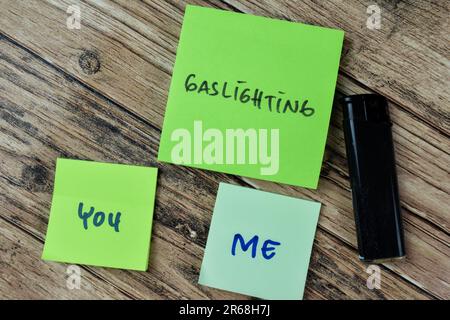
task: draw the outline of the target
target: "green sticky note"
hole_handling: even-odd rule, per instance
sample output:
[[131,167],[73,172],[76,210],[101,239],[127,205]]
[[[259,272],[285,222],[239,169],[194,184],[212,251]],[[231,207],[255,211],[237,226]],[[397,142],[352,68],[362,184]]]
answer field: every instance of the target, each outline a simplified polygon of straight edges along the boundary
[[157,168],[64,159],[57,159],[53,196],[47,232],[42,259],[63,262],[143,271],[147,271],[157,176]]
[[237,186],[221,183],[219,188],[198,283],[212,287],[265,299],[302,299],[314,237],[320,210],[320,203],[294,198]]
[[166,110],[158,158],[161,161],[312,188],[317,188],[326,140],[335,89],[344,31],[195,6],[187,6],[181,33]]

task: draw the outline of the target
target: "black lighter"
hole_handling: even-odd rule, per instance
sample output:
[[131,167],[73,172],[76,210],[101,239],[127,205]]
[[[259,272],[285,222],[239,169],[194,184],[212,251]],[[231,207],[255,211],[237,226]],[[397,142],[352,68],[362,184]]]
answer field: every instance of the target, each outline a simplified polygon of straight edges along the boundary
[[386,99],[380,95],[372,94],[346,96],[343,100],[343,124],[348,162],[352,191],[352,196],[356,227],[359,253],[361,260],[375,263],[405,257],[405,252],[396,171],[390,118]]

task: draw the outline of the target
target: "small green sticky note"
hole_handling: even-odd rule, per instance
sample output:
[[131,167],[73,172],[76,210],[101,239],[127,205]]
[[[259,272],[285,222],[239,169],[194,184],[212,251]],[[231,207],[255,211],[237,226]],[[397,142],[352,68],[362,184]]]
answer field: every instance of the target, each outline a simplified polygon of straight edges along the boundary
[[270,193],[222,183],[219,188],[198,283],[209,286],[265,299],[302,299],[314,237],[318,220],[320,208],[320,203]]
[[344,32],[339,30],[195,6],[187,6],[182,27],[167,105],[158,157],[161,161],[312,188],[317,188],[326,140],[338,71]]
[[145,271],[148,267],[148,261],[157,176],[157,168],[115,164],[65,159],[57,159],[53,196],[49,221],[42,259],[62,262]]

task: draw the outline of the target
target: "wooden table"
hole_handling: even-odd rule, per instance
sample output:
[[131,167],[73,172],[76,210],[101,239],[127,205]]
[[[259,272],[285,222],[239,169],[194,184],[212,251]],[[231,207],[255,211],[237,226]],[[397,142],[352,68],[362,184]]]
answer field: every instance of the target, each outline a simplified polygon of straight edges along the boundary
[[[367,7],[375,1],[351,0],[310,1],[266,0],[238,1],[189,1],[195,4],[343,29],[346,33],[335,100],[346,94],[375,92],[386,96],[390,102],[408,258],[404,262],[381,264],[381,289],[367,288],[367,266],[358,260],[354,223],[339,104],[335,104],[318,191],[160,163],[156,159],[167,96],[185,5],[184,1],[72,0],[0,0],[0,163],[0,298],[129,299],[231,299],[248,297],[200,286],[197,281],[218,184],[222,181],[323,202],[305,293],[305,299],[450,299],[449,112],[450,105],[449,56],[449,3],[445,1],[377,1],[381,10],[381,29],[367,28]],[[47,226],[53,184],[56,157],[156,166],[160,169],[149,272],[137,272],[81,266],[81,289],[68,289],[66,264],[45,262],[40,259]],[[81,8],[81,29],[67,29],[68,7],[75,3]]]

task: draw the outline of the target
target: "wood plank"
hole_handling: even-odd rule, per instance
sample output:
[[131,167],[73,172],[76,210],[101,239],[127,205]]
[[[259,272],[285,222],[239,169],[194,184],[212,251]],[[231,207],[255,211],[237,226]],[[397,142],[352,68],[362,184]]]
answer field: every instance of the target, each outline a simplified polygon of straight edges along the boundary
[[[156,163],[157,140],[160,132],[139,119],[87,89],[72,78],[65,76],[3,38],[0,45],[1,52],[0,77],[0,186],[4,191],[0,199],[3,209],[2,216],[10,225],[9,229],[19,227],[43,243],[48,220],[54,172],[55,160],[58,156],[146,165],[157,165],[160,169],[149,272],[142,272],[86,267],[87,271],[96,277],[114,285],[132,298],[202,298],[245,298],[239,295],[196,285],[218,183],[224,181],[239,183],[235,178],[215,173]],[[365,265],[358,261],[354,249],[331,237],[325,231],[319,230],[315,244],[307,290],[305,298],[318,299],[331,297],[403,298],[426,299],[433,297],[386,269],[382,272],[385,289],[372,291],[366,287]],[[40,259],[41,243],[30,255],[30,264]],[[61,264],[42,262],[52,269]]]
[[285,0],[278,1],[264,0],[241,1],[237,0],[225,0],[226,3],[243,12],[318,25],[343,29],[346,32],[340,70],[346,74],[385,96],[418,117],[423,121],[449,135],[450,129],[449,107],[450,103],[450,80],[448,76],[450,66],[449,55],[448,17],[450,12],[450,3],[446,1],[434,0],[409,2],[384,0],[376,2],[381,10],[381,28],[373,30],[366,28],[366,22],[368,17],[367,8],[375,2],[367,0],[352,0],[343,2],[342,0],[321,1]]
[[[40,15],[38,20],[33,18],[34,12],[20,6],[8,9],[11,13],[22,13],[21,19],[17,19],[12,14],[9,23],[10,27],[6,33],[42,56],[108,97],[113,99],[133,113],[146,119],[157,128],[161,127],[164,106],[160,100],[150,98],[148,91],[153,91],[157,94],[167,90],[171,68],[170,59],[174,60],[174,49],[176,45],[176,33],[181,25],[183,2],[177,2],[175,7],[167,9],[167,5],[159,1],[149,2],[144,6],[137,6],[125,1],[117,2],[102,1],[93,3],[83,3],[82,10],[87,21],[87,28],[71,31],[61,27],[59,23],[65,19],[65,10],[67,3],[50,1],[51,6],[43,3],[36,9]],[[443,198],[448,192],[448,183],[440,181],[443,173],[449,173],[442,165],[448,162],[448,142],[441,133],[425,122],[421,122],[409,112],[395,104],[390,108],[399,115],[393,117],[395,127],[400,126],[408,138],[401,140],[396,134],[396,146],[405,144],[405,152],[399,153],[398,161],[403,205],[407,210],[404,216],[417,215],[437,226],[437,233],[441,230],[448,234],[448,223],[449,217],[446,213],[447,202]],[[327,198],[333,208],[346,214],[336,219],[326,210],[320,225],[350,244],[355,245],[352,217],[348,190],[338,190],[343,187],[337,184],[337,194],[343,193],[340,197]],[[338,126],[331,128],[326,156],[325,177],[328,171],[338,175],[346,173],[346,165],[342,157],[332,155],[342,153],[344,143]],[[447,294],[447,287],[440,284],[432,273],[423,273],[424,267],[413,260],[408,266],[415,282],[432,291],[437,290],[437,295]],[[95,43],[95,51],[103,66],[97,74],[87,75],[82,72],[76,58],[81,56],[87,43]],[[438,261],[447,261],[448,255],[442,252],[442,243],[449,243],[447,238],[437,240],[431,236],[423,242],[429,244],[439,240],[441,245],[430,247],[438,252],[431,257],[438,257]],[[50,41],[39,32],[33,30],[58,30],[59,37]],[[255,186],[271,191],[277,190],[283,192],[284,188],[252,182]],[[329,191],[321,186],[319,195],[313,194],[320,202]],[[340,80],[339,87],[345,89],[350,81],[345,75]],[[144,78],[149,74],[158,80],[158,86]],[[162,21],[156,10],[166,8],[163,12],[167,20]],[[428,257],[428,251],[414,253],[415,257]],[[134,81],[139,81],[140,97],[135,97],[136,85]],[[163,42],[153,32],[164,33]],[[421,230],[423,226],[413,226],[412,233]],[[295,195],[306,195],[302,190],[295,189]],[[119,66],[125,59],[128,63],[125,69]],[[415,171],[408,169],[412,162]],[[351,90],[363,88],[353,85]],[[141,101],[152,102],[151,107]],[[33,2],[27,2],[27,6],[33,7]],[[113,8],[113,18],[108,15]],[[421,246],[411,248],[420,251]],[[427,133],[427,137],[422,137],[423,132]],[[159,58],[153,58],[155,54],[159,54]],[[23,15],[24,9],[29,16]],[[330,221],[326,225],[322,221]],[[120,70],[119,74],[113,70]],[[172,43],[171,48],[167,42]],[[430,171],[436,174],[430,175]]]
[[57,298],[64,299],[129,299],[126,295],[112,285],[81,269],[80,276],[80,288],[67,286],[67,280],[69,275],[65,264],[47,263],[38,259],[42,251],[42,243],[19,229],[12,226],[6,222],[0,217],[0,269],[1,273],[0,282],[0,299],[53,299]]
[[[366,299],[370,300],[375,299],[423,299],[423,297],[416,297],[416,293],[412,295],[412,292],[402,286],[398,286],[398,278],[386,268],[380,267],[381,285],[380,290],[366,290],[360,291],[360,288],[366,286],[368,264],[363,263],[355,258],[354,250],[347,246],[343,246],[341,242],[336,241],[332,238],[326,236],[325,232],[317,231],[310,264],[305,295],[309,295],[312,287],[315,291],[315,295],[322,299],[334,299],[336,300],[349,299],[359,300]],[[349,287],[354,287],[350,291]]]
[[[148,165],[155,165],[157,132],[120,110],[110,110],[111,106],[92,94],[85,93],[86,89],[79,85],[71,90],[71,82],[37,64],[35,58],[31,64],[25,61],[31,58],[16,50],[5,56],[7,51],[14,49],[2,41],[1,92],[1,127],[1,183],[3,192],[1,200],[4,218],[13,223],[19,225],[42,240],[47,227],[55,162],[57,157],[81,158]],[[152,256],[155,266],[150,273],[133,273],[123,270],[107,270],[106,274],[101,268],[89,268],[100,277],[116,284],[134,298],[180,298],[187,297],[201,299],[212,297],[219,299],[234,298],[239,295],[214,291],[210,296],[209,290],[185,279],[185,271],[176,266],[184,263],[190,267],[189,263],[199,266],[202,249],[195,243],[177,247],[173,243],[183,243],[184,230],[174,232],[166,229],[170,226],[175,230],[181,222],[179,212],[200,214],[187,199],[178,197],[182,190],[192,188],[193,173],[189,171],[183,174],[178,171],[165,169],[159,174],[158,202],[165,205],[155,212],[155,218],[165,224],[155,223]],[[207,188],[212,188],[208,183],[197,178],[198,198],[204,199],[206,193],[211,203],[213,197]],[[182,185],[175,193],[166,190],[168,185]],[[193,214],[188,221],[194,224],[198,220]],[[196,229],[200,235],[203,221]],[[195,190],[189,194],[193,197],[197,194]],[[181,205],[177,202],[185,200],[185,204]]]
[[[146,119],[156,127],[161,128],[171,70],[175,55],[177,40],[176,36],[181,26],[184,2],[176,2],[181,8],[168,6],[166,2],[152,1],[144,5],[137,6],[135,2],[128,1],[83,3],[82,10],[86,25],[80,30],[69,30],[60,24],[65,21],[66,16],[65,9],[71,2],[58,1],[40,2],[34,9],[34,1],[29,1],[8,7],[7,27],[2,30],[47,60],[52,62],[136,114]],[[443,164],[447,163],[450,157],[448,153],[450,142],[441,133],[418,121],[416,117],[405,111],[397,105],[392,104],[394,127],[410,133],[406,138],[395,135],[397,146],[405,145],[406,152],[398,154],[398,165],[405,169],[399,171],[407,177],[400,176],[400,180],[408,181],[402,193],[406,200],[413,200],[410,205],[411,211],[447,230],[450,218],[442,208],[446,202],[441,200],[449,190],[448,180],[443,186],[441,177],[449,171]],[[100,72],[94,74],[84,74],[79,64],[79,59],[86,51],[87,44],[94,45],[93,51],[101,62]],[[340,76],[338,86],[345,94],[350,91],[361,92],[362,88],[345,89],[349,81],[347,77]],[[330,143],[342,149],[344,142],[339,129],[337,129],[338,137]],[[45,35],[57,29],[58,37],[51,39]],[[419,187],[425,203],[417,201],[417,191]],[[414,171],[408,168],[411,163],[410,156],[414,156]],[[34,15],[39,15],[39,19],[34,19]],[[167,19],[162,20],[161,15]]]
[[[397,147],[397,160],[399,168],[399,180],[403,183],[401,187],[403,203],[410,211],[432,222],[448,232],[450,216],[446,214],[448,203],[447,199],[450,192],[450,180],[442,181],[441,177],[449,175],[446,163],[450,162],[450,157],[447,150],[450,150],[450,141],[434,130],[420,121],[413,115],[405,111],[396,104],[391,104],[391,110],[394,127],[395,143]],[[336,126],[330,135],[333,140],[328,143],[327,147],[339,152],[345,159],[345,149],[341,127],[342,115],[339,104],[333,107],[338,110],[332,118]],[[338,83],[338,88],[341,93],[348,94],[354,94],[364,92],[374,92],[353,84],[347,77],[341,74]],[[339,170],[347,171],[346,164],[342,162]],[[183,5],[179,5],[179,1],[174,2],[178,3],[181,14],[184,9]],[[202,5],[202,0],[195,3]],[[416,196],[419,192],[421,197]]]

